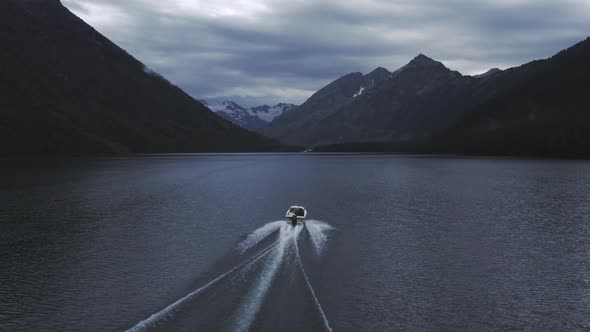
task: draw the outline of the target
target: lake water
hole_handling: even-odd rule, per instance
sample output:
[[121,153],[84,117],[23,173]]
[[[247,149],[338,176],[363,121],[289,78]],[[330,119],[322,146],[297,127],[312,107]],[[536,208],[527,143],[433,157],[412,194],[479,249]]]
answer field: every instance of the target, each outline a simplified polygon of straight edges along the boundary
[[[242,330],[270,331],[333,330],[337,331],[418,330],[590,330],[590,162],[363,155],[276,154],[263,155],[233,154],[227,155],[181,155],[52,159],[3,159],[0,183],[0,331],[121,331],[126,329],[171,331]],[[308,208],[308,223],[293,228],[280,221],[289,205],[301,204]]]

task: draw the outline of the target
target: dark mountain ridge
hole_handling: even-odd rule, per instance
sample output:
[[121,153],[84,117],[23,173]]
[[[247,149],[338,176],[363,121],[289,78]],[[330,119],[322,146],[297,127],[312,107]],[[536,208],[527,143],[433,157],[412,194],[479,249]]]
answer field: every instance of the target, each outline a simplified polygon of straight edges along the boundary
[[468,103],[465,111],[444,130],[410,140],[402,140],[397,137],[379,142],[351,143],[324,146],[317,149],[323,151],[386,151],[416,153],[441,153],[487,155],[536,156],[586,158],[590,157],[590,101],[587,94],[587,88],[590,84],[590,38],[589,38],[545,60],[536,60],[521,66],[472,77]]
[[438,149],[468,153],[523,155],[574,156],[590,156],[590,100],[587,95],[590,81],[590,38],[589,38],[545,60],[539,60],[493,75],[505,81],[510,80],[509,88],[501,89],[496,95],[477,105],[452,128],[443,135],[437,145]]
[[262,151],[279,148],[279,144],[218,118],[203,105],[169,82],[153,72],[74,15],[57,0],[3,0],[0,4],[0,96],[0,153],[4,154],[162,152],[237,151]]
[[386,69],[380,67],[365,75],[359,72],[347,74],[332,82],[312,95],[306,102],[293,110],[278,117],[266,128],[262,132],[268,136],[280,140],[288,144],[301,145],[310,145],[314,143],[311,139],[310,133],[318,130],[317,125],[324,119],[329,116],[343,106],[349,103],[367,91],[372,89],[386,79],[391,73]]
[[461,111],[470,100],[469,86],[473,84],[474,79],[462,75],[445,67],[442,63],[433,60],[423,55],[419,55],[389,78],[351,103],[342,107],[330,116],[322,120],[321,129],[316,135],[316,144],[344,142],[357,142],[395,139],[402,140],[409,140],[423,137],[441,129],[453,122]]
[[[457,118],[470,102],[472,93],[470,89],[478,84],[478,78],[462,75],[445,67],[442,63],[421,54],[413,59],[406,65],[392,73],[382,68],[364,76],[359,73],[350,74],[339,79],[319,91],[289,116],[282,118],[271,126],[273,130],[264,131],[271,137],[293,144],[312,146],[348,142],[358,142],[396,139],[405,140],[420,138],[445,129]],[[342,87],[346,82],[350,88],[337,90],[333,87]],[[317,101],[319,95],[324,100],[332,101],[331,104]],[[379,75],[377,81],[370,78],[375,75]],[[357,85],[362,87],[355,92]],[[293,123],[302,123],[295,127]],[[366,84],[369,79],[372,84]]]

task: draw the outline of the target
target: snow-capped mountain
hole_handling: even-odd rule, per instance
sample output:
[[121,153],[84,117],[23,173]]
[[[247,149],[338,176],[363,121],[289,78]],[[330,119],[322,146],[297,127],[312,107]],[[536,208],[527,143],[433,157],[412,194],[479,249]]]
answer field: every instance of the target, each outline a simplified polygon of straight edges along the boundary
[[296,105],[284,103],[279,103],[279,104],[272,106],[265,105],[249,108],[248,111],[250,114],[258,117],[268,123],[272,122],[275,118],[293,109]]
[[224,101],[220,104],[210,104],[204,100],[200,100],[201,102],[215,113],[220,116],[244,128],[255,131],[259,130],[267,126],[275,118],[293,109],[296,105],[284,103],[280,103],[273,106],[264,105],[250,108],[246,108],[232,101]]

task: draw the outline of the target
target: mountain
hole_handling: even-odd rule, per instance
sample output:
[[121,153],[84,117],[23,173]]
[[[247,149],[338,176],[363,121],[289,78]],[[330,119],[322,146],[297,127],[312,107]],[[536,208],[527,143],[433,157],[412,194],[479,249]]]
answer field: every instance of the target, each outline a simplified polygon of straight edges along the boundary
[[[420,115],[420,122],[407,121],[402,117],[397,117],[395,122],[401,122],[405,128],[394,125],[385,128],[392,131],[383,130],[384,134],[391,133],[391,138],[371,141],[349,135],[345,144],[334,144],[318,147],[322,151],[388,151],[418,153],[442,153],[488,155],[569,157],[590,157],[590,100],[587,96],[587,88],[590,84],[590,42],[589,38],[545,60],[538,60],[502,71],[494,70],[485,74],[471,77],[456,74],[456,79],[447,82],[435,80],[445,84],[425,84],[413,103],[403,103],[399,110]],[[365,120],[365,129],[371,132],[376,125],[367,126],[368,119],[374,116],[370,109],[357,110],[352,114],[352,109],[342,109],[334,114],[334,118],[327,118],[323,128],[327,131],[331,124],[338,124],[340,130],[346,132],[342,125]],[[396,101],[397,90],[415,90],[406,83],[390,79],[378,88],[383,91],[375,93],[375,104],[384,108],[382,101]],[[399,132],[414,133],[429,127],[422,135],[400,136]],[[430,105],[434,111],[414,107],[420,103]],[[344,113],[357,117],[343,121]]]
[[495,93],[493,97],[479,103],[449,130],[426,144],[427,148],[447,152],[477,154],[527,155],[548,156],[590,157],[590,100],[587,95],[590,84],[590,38],[589,38],[547,59],[536,61],[493,75],[494,80],[511,83]]
[[445,67],[442,63],[420,54],[403,67],[391,73],[381,67],[366,76],[356,73],[342,77],[319,91],[289,116],[281,117],[263,132],[267,135],[287,143],[310,146],[351,142],[386,141],[394,138],[400,140],[410,140],[431,135],[447,128],[462,114],[471,102],[474,92],[472,88],[477,87],[483,79],[462,75]]
[[304,103],[290,112],[278,117],[266,128],[262,132],[268,136],[289,144],[304,145],[311,145],[315,143],[314,138],[309,136],[318,130],[318,126],[319,122],[331,115],[341,107],[352,102],[357,98],[361,97],[380,83],[389,77],[392,74],[386,69],[380,67],[365,75],[361,73],[353,73],[343,76],[329,84],[314,94]]
[[0,154],[31,154],[161,152],[236,151],[265,151],[282,147],[273,141],[245,130],[216,116],[203,105],[141,63],[70,12],[57,0],[2,0],[0,6],[0,87]]
[[478,77],[464,76],[445,67],[442,63],[420,54],[381,83],[352,102],[342,106],[328,117],[321,119],[315,131],[308,133],[309,141],[315,145],[356,142],[387,141],[391,140],[404,141],[423,139],[445,131],[458,121],[474,104],[488,98],[488,94],[495,90],[494,80],[486,79],[494,76]]
[[486,72],[478,75],[474,75],[474,77],[479,78],[486,78],[484,77],[490,76],[496,74],[500,72],[502,72],[503,71],[497,68],[492,68]]
[[273,106],[263,105],[255,107],[249,108],[248,111],[250,114],[256,116],[266,122],[267,124],[271,122],[276,118],[292,110],[297,106],[293,104],[285,103],[280,103]]
[[232,101],[224,101],[220,104],[210,104],[205,101],[201,100],[206,106],[218,115],[246,129],[254,131],[259,131],[265,127],[275,118],[293,109],[297,105],[282,103],[273,106],[264,105],[250,108],[243,107]]
[[220,105],[215,105],[209,104],[201,100],[204,104],[216,114],[227,120],[232,122],[237,125],[243,128],[253,131],[259,130],[268,124],[267,122],[263,120],[256,116],[251,115],[246,108],[243,107],[234,102],[230,101],[223,101]]

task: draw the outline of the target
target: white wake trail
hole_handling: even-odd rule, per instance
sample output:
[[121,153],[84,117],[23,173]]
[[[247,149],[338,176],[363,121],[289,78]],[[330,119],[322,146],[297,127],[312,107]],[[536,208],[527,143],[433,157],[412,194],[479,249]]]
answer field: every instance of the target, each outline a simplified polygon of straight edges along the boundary
[[238,265],[214,279],[205,285],[183,297],[160,311],[152,315],[146,319],[140,322],[133,327],[127,330],[129,332],[135,332],[146,331],[151,327],[155,325],[160,321],[168,318],[173,315],[176,310],[183,304],[193,299],[203,292],[227,276],[245,266],[247,267],[252,265],[271,252],[277,245],[278,240],[257,255],[249,259]]
[[[256,260],[252,260],[240,269],[238,273],[234,276],[233,276],[231,280],[233,284],[237,279],[244,279],[244,275],[246,275],[256,264],[259,260],[260,259],[254,259]],[[264,250],[266,255],[272,246],[273,248],[277,246],[279,242],[279,239],[274,242],[268,247]]]
[[327,238],[326,231],[332,230],[334,228],[326,223],[321,221],[315,220],[307,220],[306,223],[306,227],[310,236],[311,241],[313,245],[315,253],[319,256],[325,248],[327,243]]
[[[295,255],[296,263],[300,267],[306,283],[324,323],[326,330],[332,331],[327,318],[305,271],[300,255],[297,241],[304,226],[300,224],[293,227],[283,220],[268,223],[249,234],[238,246],[242,254],[278,230],[279,232],[278,239],[259,253],[236,266],[201,287],[137,324],[128,330],[132,332],[145,331],[162,321],[172,318],[182,305],[196,298],[203,292],[238,270],[238,274],[231,279],[232,284],[238,278],[243,278],[244,274],[251,270],[255,264],[264,258],[264,265],[253,286],[245,297],[246,301],[240,307],[235,317],[233,326],[239,331],[247,331],[256,317],[281,265],[284,261],[287,249],[292,242]],[[305,224],[315,251],[318,256],[325,249],[327,240],[326,231],[333,228],[326,223],[315,220],[309,220]]]
[[267,223],[261,227],[252,232],[242,241],[238,244],[238,248],[242,254],[248,249],[254,246],[261,241],[274,232],[278,230],[281,226],[285,224],[285,220],[276,221]]
[[250,326],[254,320],[256,315],[260,309],[264,298],[269,290],[283,259],[285,255],[285,250],[290,238],[294,237],[292,226],[288,225],[282,220],[283,225],[280,229],[278,244],[273,250],[273,254],[269,258],[270,261],[264,266],[264,269],[259,276],[255,286],[248,294],[245,298],[248,299],[242,306],[233,325],[237,331],[248,331]]
[[[322,318],[325,327],[327,331],[333,331],[329,324],[329,322],[319,301],[312,286],[306,273],[300,256],[299,249],[297,241],[301,228],[296,232],[296,236],[294,238],[294,242],[296,257],[308,288],[313,298],[315,304]],[[309,227],[309,226],[306,222],[306,227]],[[330,227],[329,225],[325,224]]]

